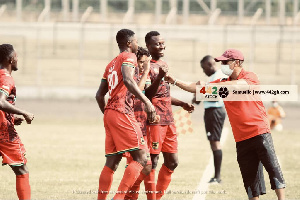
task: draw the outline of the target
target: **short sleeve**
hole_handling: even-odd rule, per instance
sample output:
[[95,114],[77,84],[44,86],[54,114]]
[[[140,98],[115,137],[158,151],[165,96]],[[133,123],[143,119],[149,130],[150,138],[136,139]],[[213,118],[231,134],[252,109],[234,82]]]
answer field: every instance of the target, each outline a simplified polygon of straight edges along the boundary
[[259,85],[259,81],[258,78],[256,74],[252,72],[250,72],[246,74],[242,79],[243,79],[250,85]]
[[13,79],[9,76],[5,74],[2,74],[0,77],[0,92],[4,93],[6,96],[10,96],[8,95],[12,92],[11,91],[14,87]]
[[137,66],[137,58],[135,54],[131,53],[128,54],[127,53],[125,57],[124,55],[124,59],[122,63],[122,66],[128,66],[134,68]]
[[107,80],[107,78],[108,72],[107,67],[102,77],[102,80]]
[[215,83],[226,82],[227,80],[227,78],[220,78],[218,79],[217,79],[213,81],[209,82],[211,83]]

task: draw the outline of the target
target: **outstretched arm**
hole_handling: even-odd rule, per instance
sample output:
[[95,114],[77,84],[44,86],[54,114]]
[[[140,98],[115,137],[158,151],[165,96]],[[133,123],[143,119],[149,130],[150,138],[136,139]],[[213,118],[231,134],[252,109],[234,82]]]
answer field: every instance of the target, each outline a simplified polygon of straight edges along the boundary
[[108,84],[106,79],[102,79],[101,82],[101,83],[95,97],[99,107],[102,113],[104,113],[106,103],[105,102],[105,96],[108,91]]
[[34,117],[34,115],[33,114],[23,110],[11,104],[6,100],[7,96],[4,93],[0,92],[0,110],[2,110],[2,111],[14,114],[21,115],[24,117],[28,124],[30,124]]
[[194,111],[194,105],[187,103],[173,97],[171,97],[171,104],[177,106],[181,106],[182,108],[190,113]]
[[[176,79],[172,76],[168,74],[168,75],[165,76],[165,80],[170,83],[175,85],[184,90],[192,93],[196,93],[196,85],[205,86],[205,83],[202,81],[200,81],[192,83],[186,82]],[[248,89],[249,87],[248,83],[244,79],[240,79],[240,80],[227,81],[223,82],[212,82],[208,84],[213,85],[230,85],[234,86],[238,89]]]
[[184,90],[192,93],[196,93],[196,83],[190,83],[175,79],[174,77],[168,74],[168,75],[165,76],[165,80],[170,83],[175,85]]

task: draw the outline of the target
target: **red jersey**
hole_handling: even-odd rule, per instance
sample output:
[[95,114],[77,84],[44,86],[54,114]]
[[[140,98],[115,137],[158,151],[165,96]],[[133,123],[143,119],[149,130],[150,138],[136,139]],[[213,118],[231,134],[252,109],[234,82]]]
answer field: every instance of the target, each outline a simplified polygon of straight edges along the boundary
[[[1,110],[0,111],[0,142],[4,142],[13,141],[19,138],[17,133],[14,127],[14,115],[10,113],[5,112]],[[16,96],[16,89],[14,81],[11,75],[4,69],[0,69],[0,92],[4,93],[7,97],[7,101],[12,104],[14,105],[15,104]]]
[[[140,99],[136,98],[134,100],[134,114],[137,121],[140,125],[143,135],[144,136],[146,136],[146,131],[147,113],[145,112],[144,105],[144,104]],[[141,80],[142,74],[140,74],[138,68],[136,68],[135,73],[135,75],[137,83]],[[148,74],[145,84],[145,86],[151,84],[150,75]]]
[[[237,142],[243,141],[261,134],[270,133],[270,127],[265,108],[262,101],[224,101],[225,106],[228,116],[232,129],[235,140]],[[250,85],[259,85],[259,81],[257,75],[252,72],[248,72],[242,69],[237,79],[243,79]],[[211,83],[217,83],[221,82],[230,81],[230,77],[226,79],[219,79]]]
[[[152,100],[152,104],[153,104],[156,110],[157,115],[160,115],[160,122],[158,123],[153,124],[147,123],[150,125],[169,125],[174,123],[173,115],[172,110],[171,104],[170,87],[169,83],[166,82],[162,79],[158,88],[157,92],[153,98]],[[161,60],[155,61],[156,60],[151,60],[150,72],[150,78],[152,83],[155,81],[159,73],[159,67],[163,65],[167,65],[167,63]]]
[[134,53],[122,52],[108,64],[105,70],[103,77],[103,79],[107,80],[108,84],[108,88],[109,98],[106,106],[105,109],[111,109],[127,114],[133,114],[133,96],[128,90],[124,84],[123,80],[123,76],[121,70],[122,66],[128,66],[134,68],[137,66],[137,59],[135,54]]

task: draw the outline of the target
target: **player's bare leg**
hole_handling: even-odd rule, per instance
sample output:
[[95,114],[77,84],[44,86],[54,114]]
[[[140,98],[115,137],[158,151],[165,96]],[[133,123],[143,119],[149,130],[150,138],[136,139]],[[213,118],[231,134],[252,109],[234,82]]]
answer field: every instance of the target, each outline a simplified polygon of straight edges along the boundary
[[249,200],[259,200],[259,196],[255,197],[249,198]]
[[178,165],[178,154],[176,153],[169,153],[163,152],[164,159],[164,163],[161,168],[159,173],[156,188],[157,193],[156,195],[156,199],[160,199],[164,194],[164,192],[168,187],[171,181],[171,176],[175,169]]
[[216,141],[210,140],[210,144],[212,152],[213,151],[220,150],[221,148],[221,146],[220,141]]
[[31,191],[29,181],[29,172],[27,167],[25,163],[24,165],[20,166],[10,166],[14,172],[16,176],[16,188],[17,194],[19,199],[30,199],[31,197]]
[[278,200],[284,200],[285,198],[285,193],[284,188],[280,188],[282,189],[275,189],[275,192],[278,198]]
[[156,169],[158,162],[159,158],[159,154],[150,154],[152,163],[152,169]]

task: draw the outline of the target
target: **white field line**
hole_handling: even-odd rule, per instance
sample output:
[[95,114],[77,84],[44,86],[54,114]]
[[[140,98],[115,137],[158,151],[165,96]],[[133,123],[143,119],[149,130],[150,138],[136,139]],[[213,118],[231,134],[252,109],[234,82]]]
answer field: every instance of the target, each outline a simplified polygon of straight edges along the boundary
[[[203,173],[202,177],[196,190],[196,192],[193,198],[193,200],[205,200],[206,194],[208,191],[209,187],[209,183],[208,183],[211,177],[213,176],[214,171],[213,154],[210,158],[205,170]],[[220,142],[222,146],[225,142],[229,131],[228,127],[224,127],[223,130],[221,140]]]

